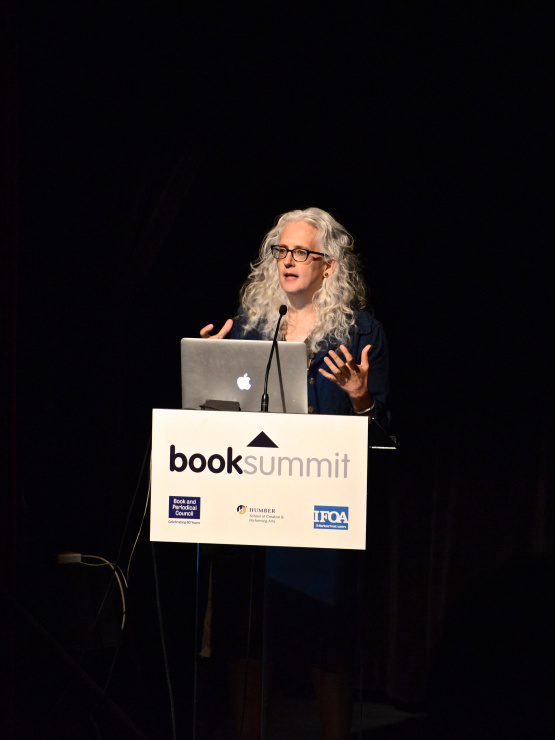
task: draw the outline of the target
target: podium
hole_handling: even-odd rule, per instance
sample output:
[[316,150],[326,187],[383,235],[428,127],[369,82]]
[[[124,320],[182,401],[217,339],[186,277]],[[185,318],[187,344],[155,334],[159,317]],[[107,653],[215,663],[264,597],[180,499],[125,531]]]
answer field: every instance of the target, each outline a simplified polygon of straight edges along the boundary
[[[151,541],[197,543],[197,630],[196,710],[193,735],[197,740],[213,737],[275,737],[277,723],[286,737],[287,689],[275,701],[269,701],[269,686],[289,686],[287,675],[299,676],[298,667],[327,660],[347,654],[355,629],[353,614],[360,553],[366,546],[366,513],[369,424],[366,417],[154,409],[153,414],[151,489]],[[275,677],[270,682],[269,664]]]
[[160,541],[222,544],[355,549],[365,549],[368,419],[360,417],[205,411],[153,410],[152,463],[151,540]]

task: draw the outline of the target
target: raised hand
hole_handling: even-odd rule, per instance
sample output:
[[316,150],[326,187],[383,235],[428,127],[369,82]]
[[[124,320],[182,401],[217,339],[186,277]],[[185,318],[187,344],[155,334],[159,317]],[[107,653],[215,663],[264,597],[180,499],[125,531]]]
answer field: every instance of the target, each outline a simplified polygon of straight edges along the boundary
[[199,335],[203,338],[214,338],[221,339],[225,337],[230,332],[233,325],[233,320],[228,319],[224,324],[218,333],[214,334],[209,334],[214,328],[214,324],[209,324],[202,328]]
[[371,407],[371,397],[368,390],[368,380],[369,364],[368,355],[371,345],[366,345],[361,352],[361,363],[357,364],[346,347],[342,344],[339,348],[344,357],[344,361],[334,350],[330,350],[324,361],[329,369],[329,372],[320,367],[319,371],[322,375],[337,385],[349,395],[355,411]]

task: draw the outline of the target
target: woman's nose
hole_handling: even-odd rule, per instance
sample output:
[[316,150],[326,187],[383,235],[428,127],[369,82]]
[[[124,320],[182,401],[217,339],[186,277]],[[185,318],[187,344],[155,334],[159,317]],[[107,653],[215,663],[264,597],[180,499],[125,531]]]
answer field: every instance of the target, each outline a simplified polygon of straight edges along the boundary
[[284,264],[290,266],[294,264],[295,260],[293,259],[293,255],[291,251],[287,251],[286,255],[284,258]]

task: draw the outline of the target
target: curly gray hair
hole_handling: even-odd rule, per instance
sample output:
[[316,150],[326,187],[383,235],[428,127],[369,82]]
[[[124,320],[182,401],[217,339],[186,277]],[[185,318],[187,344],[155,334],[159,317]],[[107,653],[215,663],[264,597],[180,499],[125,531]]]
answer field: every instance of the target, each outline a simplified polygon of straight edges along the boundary
[[354,251],[353,238],[345,228],[334,219],[332,215],[321,209],[313,207],[302,210],[294,210],[283,214],[277,218],[274,226],[266,235],[261,245],[258,257],[251,265],[251,271],[240,292],[241,307],[245,321],[244,332],[255,329],[268,338],[272,337],[280,304],[285,304],[292,307],[287,295],[280,285],[277,262],[272,255],[270,246],[279,242],[283,230],[288,223],[303,221],[315,227],[318,232],[318,245],[323,252],[335,261],[335,268],[313,297],[316,318],[314,327],[307,341],[310,350],[315,353],[327,342],[339,345],[348,341],[350,330],[356,323],[356,309],[366,306],[366,288],[358,255]]

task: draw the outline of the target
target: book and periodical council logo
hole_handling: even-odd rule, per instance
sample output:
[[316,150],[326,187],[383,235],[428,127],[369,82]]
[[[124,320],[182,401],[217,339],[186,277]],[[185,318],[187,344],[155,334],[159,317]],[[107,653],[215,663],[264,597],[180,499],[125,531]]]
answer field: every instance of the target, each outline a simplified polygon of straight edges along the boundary
[[200,497],[169,496],[169,519],[186,520],[200,520]]

